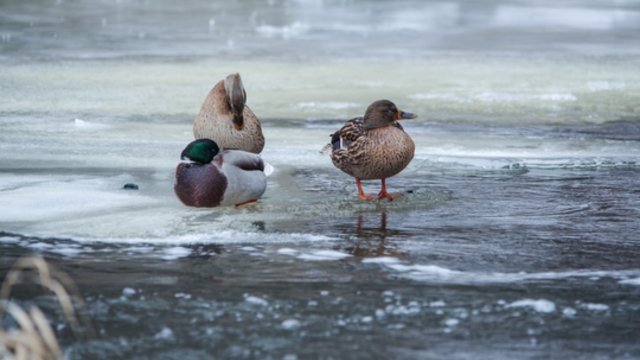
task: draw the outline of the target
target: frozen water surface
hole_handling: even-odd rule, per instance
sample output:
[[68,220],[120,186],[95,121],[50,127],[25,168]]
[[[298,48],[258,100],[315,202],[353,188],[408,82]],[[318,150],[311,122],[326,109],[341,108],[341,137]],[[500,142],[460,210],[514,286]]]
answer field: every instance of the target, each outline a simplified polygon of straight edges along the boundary
[[[75,339],[52,298],[24,286],[14,291],[17,302],[39,305],[50,317],[68,357],[74,359],[150,358],[371,359],[427,359],[640,358],[640,256],[640,107],[640,4],[636,1],[497,1],[422,2],[418,1],[322,1],[176,2],[160,1],[2,2],[0,9],[0,272],[3,276],[18,256],[38,252],[77,281],[98,336],[91,339]],[[267,143],[262,156],[273,168],[264,197],[257,204],[238,208],[194,209],[184,207],[172,193],[173,177],[181,150],[192,138],[191,124],[207,92],[219,79],[236,70],[242,74],[250,106],[262,120]],[[336,169],[320,151],[345,118],[360,115],[371,101],[388,97],[402,109],[420,116],[403,124],[416,143],[416,156],[407,169],[387,182],[392,191],[405,194],[393,202],[358,201],[353,180]],[[364,190],[377,193],[380,183],[368,181]],[[138,184],[138,190],[123,189],[126,183]]]

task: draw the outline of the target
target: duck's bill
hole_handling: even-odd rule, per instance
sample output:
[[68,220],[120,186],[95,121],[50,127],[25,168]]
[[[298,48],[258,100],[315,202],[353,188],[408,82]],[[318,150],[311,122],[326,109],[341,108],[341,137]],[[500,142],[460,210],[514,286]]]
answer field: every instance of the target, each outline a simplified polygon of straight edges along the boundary
[[401,111],[399,111],[398,115],[398,119],[413,119],[417,118],[417,115],[412,113]]

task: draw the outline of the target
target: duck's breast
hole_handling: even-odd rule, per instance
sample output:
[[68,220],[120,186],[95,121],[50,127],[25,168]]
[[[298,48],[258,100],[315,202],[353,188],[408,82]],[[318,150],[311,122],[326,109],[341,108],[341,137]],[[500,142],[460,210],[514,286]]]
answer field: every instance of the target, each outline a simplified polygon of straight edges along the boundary
[[414,156],[415,149],[415,145],[410,136],[400,129],[393,126],[388,127],[368,130],[366,134],[353,143],[350,149],[354,166],[351,168],[353,176],[363,179],[377,179],[390,177],[396,175],[408,165]]
[[182,163],[177,166],[174,191],[179,199],[187,206],[202,207],[215,207],[223,204],[224,195],[227,190],[228,184],[227,176],[214,164],[208,164],[202,165],[190,163]]

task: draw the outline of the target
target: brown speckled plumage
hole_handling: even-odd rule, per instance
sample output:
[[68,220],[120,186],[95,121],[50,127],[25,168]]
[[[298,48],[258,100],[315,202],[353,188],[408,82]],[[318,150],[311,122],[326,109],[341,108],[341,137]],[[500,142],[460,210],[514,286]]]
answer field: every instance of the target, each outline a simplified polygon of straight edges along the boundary
[[246,104],[246,93],[242,84],[239,74],[231,74],[216,84],[208,94],[194,122],[193,131],[196,139],[205,138],[212,139],[222,147],[228,149],[237,149],[255,153],[260,153],[263,149],[265,143],[260,122],[254,113]]
[[410,162],[414,156],[415,146],[413,141],[397,121],[399,119],[416,117],[412,114],[405,113],[397,109],[393,103],[387,100],[379,100],[370,105],[364,117],[355,118],[346,122],[344,126],[331,136],[331,158],[334,165],[344,172],[356,178],[360,195],[364,195],[360,186],[360,180],[383,179],[383,189],[379,195],[381,197],[391,198],[387,192],[384,180],[401,172]]
[[362,180],[379,179],[391,177],[397,174],[405,168],[413,158],[415,146],[410,137],[402,130],[394,126],[383,127],[362,131],[350,144],[347,148],[340,149],[333,151],[331,158],[335,166],[346,173]]

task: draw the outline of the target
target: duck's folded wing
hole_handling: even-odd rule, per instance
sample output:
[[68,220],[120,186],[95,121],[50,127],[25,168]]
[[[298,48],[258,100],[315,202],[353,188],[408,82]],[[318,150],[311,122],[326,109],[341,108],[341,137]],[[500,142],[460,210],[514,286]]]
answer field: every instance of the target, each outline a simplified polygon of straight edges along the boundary
[[260,156],[256,154],[239,150],[225,150],[223,154],[223,158],[225,163],[230,164],[243,170],[250,171],[264,171],[265,166],[264,162]]
[[363,117],[358,117],[348,120],[342,128],[331,135],[331,148],[334,152],[339,149],[344,149],[349,147],[352,142],[358,139],[361,135],[363,131]]

